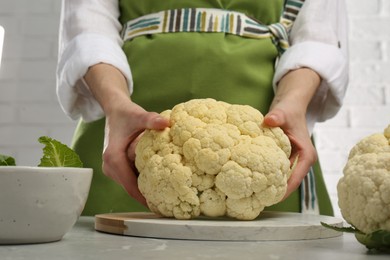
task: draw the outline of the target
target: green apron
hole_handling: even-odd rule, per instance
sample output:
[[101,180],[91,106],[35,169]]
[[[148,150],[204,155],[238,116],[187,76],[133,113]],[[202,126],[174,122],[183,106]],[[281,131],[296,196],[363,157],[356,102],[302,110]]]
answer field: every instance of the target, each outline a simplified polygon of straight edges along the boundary
[[[159,112],[171,108],[178,103],[184,102],[196,98],[212,98],[236,104],[247,104],[259,109],[262,113],[266,114],[272,101],[273,95],[272,81],[274,73],[274,65],[278,55],[278,51],[270,38],[260,39],[253,39],[225,33],[209,33],[182,32],[146,35],[137,37],[124,43],[123,49],[127,56],[133,76],[134,88],[132,100],[147,110]],[[146,209],[127,194],[122,187],[103,174],[101,170],[104,128],[104,119],[88,123],[80,121],[75,133],[72,146],[80,156],[86,167],[94,168],[94,175],[89,196],[83,214],[88,215],[111,212],[145,211]],[[122,24],[142,16],[160,11],[184,8],[216,8],[241,12],[260,21],[265,24],[271,24],[279,21],[284,5],[284,0],[275,0],[271,1],[263,0],[171,0],[157,1],[147,0],[139,1],[119,0],[121,15],[119,19]],[[320,214],[333,215],[332,207],[325,186],[319,166],[317,164],[314,168],[316,194],[317,194]],[[273,210],[297,212],[301,212],[301,197],[300,190],[296,190],[287,200],[266,209]]]

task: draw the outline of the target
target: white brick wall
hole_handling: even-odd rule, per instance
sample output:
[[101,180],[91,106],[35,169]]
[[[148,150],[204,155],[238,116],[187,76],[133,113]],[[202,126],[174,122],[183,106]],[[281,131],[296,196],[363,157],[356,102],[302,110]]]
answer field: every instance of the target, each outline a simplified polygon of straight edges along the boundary
[[39,136],[49,135],[69,145],[75,124],[62,113],[57,101],[55,91],[55,73],[57,54],[58,25],[61,0],[0,0],[0,23],[6,30],[2,66],[0,70],[0,153],[14,155],[19,165],[38,165],[42,147],[38,142]]
[[[61,0],[0,0],[0,24],[6,29],[2,67],[0,71],[0,153],[14,155],[20,165],[35,165],[39,163],[41,146],[36,139],[42,135],[49,135],[69,145],[75,124],[64,115],[58,105],[55,93],[55,70],[57,50],[57,34]],[[344,106],[336,117],[326,122],[317,125],[315,134],[320,160],[337,215],[339,215],[337,204],[336,184],[341,175],[350,148],[361,138],[372,133],[379,132],[390,122],[390,65],[389,61],[390,45],[390,0],[347,0],[349,14],[350,32],[351,78]]]
[[337,204],[337,195],[336,186],[339,179],[342,175],[342,170],[346,162],[349,151],[355,143],[364,137],[373,133],[380,132],[390,123],[390,30],[388,26],[390,22],[390,0],[347,0],[349,16],[350,38],[350,85],[345,100],[344,106],[336,117],[326,122],[317,125],[315,133],[320,161],[337,216],[341,216]]

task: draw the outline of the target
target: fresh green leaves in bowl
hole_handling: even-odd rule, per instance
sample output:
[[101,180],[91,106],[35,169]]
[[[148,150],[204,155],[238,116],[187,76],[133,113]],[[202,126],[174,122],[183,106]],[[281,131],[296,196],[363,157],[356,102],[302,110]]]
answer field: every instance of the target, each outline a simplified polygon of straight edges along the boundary
[[15,159],[9,156],[3,155],[0,154],[0,166],[14,166],[16,165],[15,160]]
[[[39,164],[38,167],[71,167],[82,168],[83,164],[80,158],[77,153],[67,146],[56,140],[46,136],[42,136],[37,140],[44,145],[43,151],[43,155]],[[15,159],[9,156],[0,154],[0,166],[16,166]]]
[[39,167],[78,167],[82,168],[83,164],[76,152],[67,146],[58,141],[53,139],[49,137],[43,136],[38,139],[39,142],[45,145],[43,149],[43,156],[39,165]]

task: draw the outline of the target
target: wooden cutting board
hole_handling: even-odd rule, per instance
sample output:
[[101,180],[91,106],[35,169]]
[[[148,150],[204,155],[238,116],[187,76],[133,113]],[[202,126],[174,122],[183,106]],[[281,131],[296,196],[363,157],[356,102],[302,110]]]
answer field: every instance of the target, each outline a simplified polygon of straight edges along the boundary
[[251,221],[242,221],[226,218],[220,218],[214,219],[203,217],[191,220],[179,220],[160,217],[152,213],[121,213],[101,214],[95,216],[95,229],[102,232],[130,236],[154,238],[179,239],[204,240],[227,240],[240,241],[303,240],[336,237],[342,235],[342,233],[324,227],[319,223],[322,222],[333,225],[342,226],[343,220],[336,218],[327,216],[295,213],[277,212],[262,212],[260,216],[256,219]]

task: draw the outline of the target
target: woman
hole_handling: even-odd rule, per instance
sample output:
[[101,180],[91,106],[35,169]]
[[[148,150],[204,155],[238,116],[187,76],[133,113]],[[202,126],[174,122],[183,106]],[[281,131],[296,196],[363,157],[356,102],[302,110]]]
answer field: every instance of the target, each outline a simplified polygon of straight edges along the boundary
[[293,147],[292,161],[298,154],[299,161],[289,181],[286,199],[269,209],[300,212],[311,211],[332,216],[332,209],[319,168],[315,150],[310,138],[315,121],[323,121],[335,115],[341,105],[348,79],[348,68],[345,3],[339,0],[272,0],[169,0],[165,1],[93,0],[64,0],[61,22],[57,89],[60,103],[64,111],[73,119],[81,118],[74,137],[73,147],[80,155],[86,167],[93,167],[95,172],[90,194],[84,213],[89,215],[103,212],[144,210],[145,200],[137,188],[134,161],[134,149],[138,135],[145,129],[164,129],[169,123],[156,113],[193,98],[211,97],[231,103],[252,105],[266,115],[264,122],[269,126],[282,128],[289,137]]

